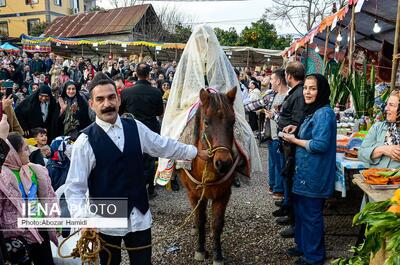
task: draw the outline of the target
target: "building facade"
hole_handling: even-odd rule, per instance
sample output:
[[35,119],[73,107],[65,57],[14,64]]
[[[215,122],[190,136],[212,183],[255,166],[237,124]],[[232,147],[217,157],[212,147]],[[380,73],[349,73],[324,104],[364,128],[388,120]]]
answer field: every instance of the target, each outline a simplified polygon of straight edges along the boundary
[[84,0],[0,0],[0,38],[5,38],[9,37],[13,38],[17,38],[22,34],[30,35],[31,29],[35,23],[44,22],[50,23],[56,18],[62,16],[76,14],[84,12]]

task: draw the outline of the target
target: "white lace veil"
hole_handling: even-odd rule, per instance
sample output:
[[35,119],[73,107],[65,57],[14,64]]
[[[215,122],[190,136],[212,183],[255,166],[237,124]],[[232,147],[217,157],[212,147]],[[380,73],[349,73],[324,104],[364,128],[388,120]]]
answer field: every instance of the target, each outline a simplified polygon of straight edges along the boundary
[[[242,146],[243,151],[247,154],[251,172],[262,171],[258,150],[252,131],[245,119],[243,103],[239,83],[233,68],[230,62],[223,51],[212,28],[206,25],[200,25],[194,28],[193,32],[186,45],[176,70],[164,116],[161,131],[161,135],[176,139],[180,137],[188,121],[189,114],[198,100],[200,90],[207,87],[206,78],[209,87],[222,93],[225,93],[235,86],[237,87],[236,98],[234,104],[236,119],[235,129],[239,128],[241,132],[239,143],[247,146]],[[159,173],[167,168],[168,160],[160,159],[158,169]],[[235,133],[236,138],[239,136]]]

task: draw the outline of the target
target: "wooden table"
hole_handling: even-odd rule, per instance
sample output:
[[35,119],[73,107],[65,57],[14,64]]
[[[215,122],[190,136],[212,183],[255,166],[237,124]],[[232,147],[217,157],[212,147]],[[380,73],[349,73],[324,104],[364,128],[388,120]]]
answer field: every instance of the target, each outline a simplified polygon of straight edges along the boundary
[[370,187],[370,185],[365,183],[363,178],[360,174],[356,174],[353,179],[353,183],[357,185],[360,189],[364,191],[365,195],[368,197],[368,201],[374,202],[378,202],[387,200],[389,199],[393,196],[395,189],[387,190],[375,190]]

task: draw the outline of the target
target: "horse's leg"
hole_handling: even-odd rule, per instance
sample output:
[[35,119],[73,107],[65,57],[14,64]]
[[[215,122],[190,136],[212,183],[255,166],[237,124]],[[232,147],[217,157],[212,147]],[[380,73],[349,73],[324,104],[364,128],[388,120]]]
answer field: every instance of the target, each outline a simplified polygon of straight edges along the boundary
[[221,244],[221,235],[223,231],[225,211],[230,197],[230,191],[227,195],[217,200],[213,200],[212,205],[213,223],[212,221],[213,241],[213,265],[219,265],[223,264],[223,258]]
[[199,261],[201,261],[205,260],[206,256],[205,243],[205,239],[206,233],[205,228],[207,216],[206,215],[207,203],[207,199],[203,198],[201,202],[199,202],[200,199],[197,195],[193,193],[189,193],[189,197],[191,204],[192,208],[194,209],[197,205],[199,203],[199,205],[195,212],[194,217],[194,221],[196,229],[198,232],[198,241],[197,248],[195,254],[195,259]]

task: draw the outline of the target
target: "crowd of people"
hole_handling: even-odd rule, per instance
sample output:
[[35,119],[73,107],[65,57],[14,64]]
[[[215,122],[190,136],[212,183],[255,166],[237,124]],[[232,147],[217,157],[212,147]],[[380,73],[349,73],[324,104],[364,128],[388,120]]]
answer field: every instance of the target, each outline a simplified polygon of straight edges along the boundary
[[[155,164],[157,157],[181,159],[192,159],[197,156],[205,160],[208,156],[207,151],[159,136],[163,113],[177,66],[177,62],[167,63],[131,63],[126,57],[115,60],[101,59],[94,64],[90,59],[78,58],[66,59],[51,53],[47,55],[34,54],[31,59],[25,56],[18,57],[5,55],[2,59],[0,94],[4,114],[0,124],[0,150],[9,155],[0,158],[3,163],[0,186],[0,196],[9,199],[0,201],[0,227],[8,229],[3,232],[2,242],[19,239],[26,247],[28,254],[22,257],[32,260],[36,264],[53,264],[50,249],[50,240],[55,240],[55,230],[44,232],[33,228],[26,230],[17,228],[18,209],[13,200],[17,198],[38,202],[45,198],[55,200],[54,190],[66,183],[66,200],[81,200],[88,189],[90,195],[110,197],[126,193],[129,199],[130,225],[127,231],[111,231],[100,233],[103,239],[114,244],[120,244],[123,238],[125,245],[134,247],[151,243],[151,216],[147,199],[157,195],[154,186]],[[329,104],[330,89],[326,78],[318,74],[305,75],[304,66],[298,62],[290,62],[284,69],[278,67],[260,72],[247,68],[242,71],[235,69],[240,85],[244,108],[248,114],[249,124],[254,131],[261,130],[268,131],[269,171],[269,190],[279,208],[273,212],[279,224],[290,226],[281,233],[282,237],[295,237],[296,247],[287,250],[290,256],[300,256],[295,265],[324,264],[325,258],[323,211],[325,201],[334,191],[336,139],[336,117]],[[151,248],[130,253],[131,264],[151,264]],[[363,155],[372,163],[384,154],[372,149]],[[267,123],[260,129],[256,112],[264,112]],[[113,250],[112,264],[119,264],[121,258],[119,250]],[[100,253],[101,264],[106,264],[106,253]],[[126,178],[131,172],[137,172],[134,179]],[[7,259],[18,259],[6,251]],[[142,159],[143,163],[128,163]],[[240,186],[238,179],[234,185]]]

